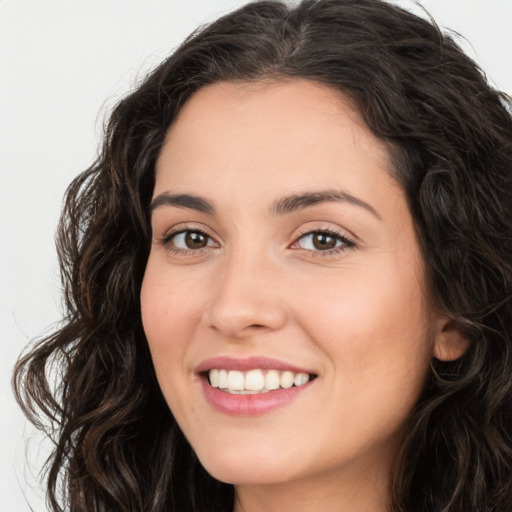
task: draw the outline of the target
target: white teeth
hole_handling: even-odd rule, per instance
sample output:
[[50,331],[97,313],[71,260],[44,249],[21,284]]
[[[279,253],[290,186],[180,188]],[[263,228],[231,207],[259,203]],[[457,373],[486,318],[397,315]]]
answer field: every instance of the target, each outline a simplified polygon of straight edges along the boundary
[[218,381],[218,387],[221,388],[228,388],[228,374],[226,370],[219,370]]
[[265,388],[268,390],[272,390],[279,389],[280,385],[280,380],[279,373],[275,370],[269,370],[266,375],[265,378]]
[[208,373],[210,383],[212,387],[219,388],[225,391],[236,394],[254,394],[263,393],[281,388],[288,389],[294,386],[301,386],[309,382],[310,376],[306,373],[296,373],[289,371],[282,372],[275,370],[268,370],[254,369],[244,373],[236,370],[211,369]]
[[280,381],[280,386],[283,388],[287,389],[291,387],[292,387],[294,379],[294,374],[293,373],[289,371],[285,371],[281,376]]
[[228,388],[232,390],[239,391],[244,390],[244,374],[239,371],[231,370],[228,374]]
[[300,374],[296,374],[294,378],[294,385],[296,386],[300,386],[306,384],[309,380],[309,375],[305,373],[298,373]]
[[219,370],[215,369],[212,369],[209,373],[210,385],[211,383],[212,387],[219,387]]
[[245,376],[245,382],[244,389],[250,391],[259,391],[263,389],[265,385],[265,378],[260,370],[250,370]]

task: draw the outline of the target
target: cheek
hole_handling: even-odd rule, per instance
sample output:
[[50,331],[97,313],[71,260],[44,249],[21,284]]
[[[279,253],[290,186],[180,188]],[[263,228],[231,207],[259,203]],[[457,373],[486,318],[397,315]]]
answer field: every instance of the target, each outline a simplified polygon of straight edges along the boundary
[[188,345],[200,314],[196,298],[193,293],[194,287],[188,287],[186,282],[168,275],[165,268],[160,269],[149,261],[141,288],[141,311],[142,321],[157,376],[165,395],[167,389],[172,389],[171,382],[185,370],[185,356]]
[[[353,269],[339,277],[339,282],[330,280],[329,285],[318,281],[310,286],[299,303],[302,326],[329,357],[338,379],[343,379],[345,385],[352,384],[358,393],[366,394],[370,388],[373,394],[381,390],[383,395],[399,389],[404,385],[412,386],[416,393],[421,388],[430,357],[432,343],[429,310],[425,303],[421,286],[415,272],[406,273],[388,270],[382,264],[376,272],[360,271]],[[379,389],[374,387],[378,381]]]
[[[325,417],[326,424],[330,424],[330,431],[334,432],[343,425],[346,445],[357,446],[363,438],[369,443],[393,435],[406,420],[418,399],[424,384],[429,362],[429,329],[422,298],[409,289],[404,287],[390,288],[380,287],[373,281],[353,288],[348,278],[338,293],[331,293],[328,300],[322,301],[312,293],[307,297],[310,302],[309,323],[303,325],[330,360],[331,370],[328,374],[328,386],[331,391],[330,398],[332,417]],[[315,303],[323,306],[314,308]]]

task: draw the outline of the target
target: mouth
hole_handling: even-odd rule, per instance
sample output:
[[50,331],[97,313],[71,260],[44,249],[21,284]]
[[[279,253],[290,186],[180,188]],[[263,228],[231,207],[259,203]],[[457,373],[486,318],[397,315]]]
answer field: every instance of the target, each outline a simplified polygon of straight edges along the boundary
[[303,372],[295,372],[288,370],[282,371],[274,369],[252,369],[248,371],[232,370],[220,368],[214,368],[203,373],[209,384],[214,388],[227,393],[244,395],[255,394],[261,394],[282,389],[288,389],[303,386],[316,377],[317,375]]
[[261,415],[282,407],[296,400],[310,389],[318,375],[312,371],[294,366],[281,361],[265,357],[254,357],[243,359],[228,356],[210,359],[200,364],[195,371],[199,378],[204,395],[208,403],[215,409],[225,414],[241,416]]

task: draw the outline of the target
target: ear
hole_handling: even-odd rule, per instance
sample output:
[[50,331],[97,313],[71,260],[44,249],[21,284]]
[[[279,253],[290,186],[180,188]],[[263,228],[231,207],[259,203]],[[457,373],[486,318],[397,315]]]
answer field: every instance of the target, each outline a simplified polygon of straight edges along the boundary
[[443,361],[452,361],[457,359],[463,355],[469,346],[469,342],[461,331],[459,326],[451,319],[445,316],[441,316],[437,321],[433,350],[433,356],[437,359]]

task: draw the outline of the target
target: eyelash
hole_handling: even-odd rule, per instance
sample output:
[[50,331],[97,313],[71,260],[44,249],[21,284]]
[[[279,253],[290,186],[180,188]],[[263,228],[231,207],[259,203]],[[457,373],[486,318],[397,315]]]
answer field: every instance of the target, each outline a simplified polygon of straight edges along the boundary
[[355,247],[355,243],[347,237],[333,229],[327,228],[321,228],[319,229],[308,230],[299,234],[291,246],[297,245],[300,240],[308,236],[317,234],[326,235],[335,239],[337,243],[339,240],[341,244],[340,246],[325,250],[316,250],[302,249],[314,256],[330,256],[338,254]]
[[[299,241],[310,235],[320,234],[332,237],[343,244],[337,247],[331,249],[321,250],[301,249],[314,256],[330,256],[338,254],[352,248],[356,245],[352,240],[333,229],[325,228],[303,231],[296,237],[294,241],[289,247],[292,248],[299,243]],[[202,251],[211,247],[210,245],[202,248],[192,249],[184,249],[173,247],[171,241],[180,234],[189,233],[197,233],[212,241],[213,239],[208,233],[201,229],[186,226],[178,230],[167,234],[158,243],[165,247],[170,252],[182,256],[201,253]]]
[[201,252],[208,247],[201,248],[197,249],[184,249],[173,247],[171,243],[172,239],[176,237],[181,234],[188,233],[196,233],[201,235],[208,239],[213,240],[213,238],[205,231],[201,229],[193,227],[185,226],[176,231],[166,234],[158,243],[163,246],[170,252],[177,255],[181,256],[185,256],[193,254],[197,254]]

